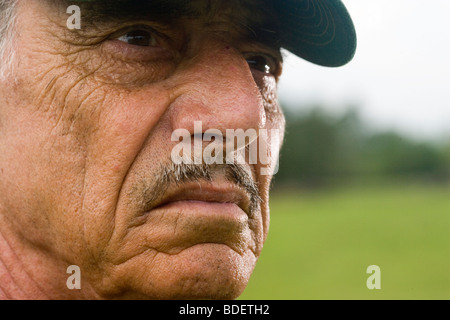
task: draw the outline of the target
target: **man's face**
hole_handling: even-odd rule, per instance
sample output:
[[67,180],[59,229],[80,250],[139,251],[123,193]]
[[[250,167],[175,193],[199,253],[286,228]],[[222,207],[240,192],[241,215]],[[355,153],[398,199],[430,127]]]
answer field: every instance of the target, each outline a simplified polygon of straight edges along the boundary
[[[66,25],[68,4],[35,0],[18,2],[14,47],[16,54],[12,78],[2,81],[0,88],[0,233],[9,234],[10,243],[27,272],[35,277],[38,286],[50,297],[119,298],[235,298],[242,293],[253,270],[267,234],[269,221],[268,194],[271,176],[261,174],[261,165],[183,167],[174,165],[170,154],[177,143],[170,139],[176,129],[186,129],[194,135],[194,121],[201,121],[203,131],[216,128],[225,134],[227,129],[279,129],[281,142],[284,128],[284,120],[276,99],[276,85],[280,70],[279,49],[252,36],[252,26],[269,18],[249,7],[238,8],[229,1],[189,1],[189,7],[169,14],[147,4],[123,6],[130,12],[119,10],[120,16],[110,16],[111,7],[81,5],[81,30],[69,30]],[[75,264],[81,268],[82,290],[72,292],[66,288],[66,268]],[[280,148],[269,141],[273,159]]]

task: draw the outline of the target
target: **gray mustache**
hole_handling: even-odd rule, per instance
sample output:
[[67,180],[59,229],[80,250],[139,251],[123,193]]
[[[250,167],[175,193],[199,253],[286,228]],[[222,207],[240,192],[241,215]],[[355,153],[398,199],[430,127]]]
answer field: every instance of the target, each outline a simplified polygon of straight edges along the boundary
[[169,189],[174,188],[185,183],[201,181],[214,182],[214,178],[219,176],[227,178],[225,179],[243,189],[248,194],[250,201],[250,206],[249,211],[251,217],[259,209],[262,201],[259,188],[250,171],[246,166],[237,164],[203,164],[199,165],[195,164],[176,164],[172,163],[161,168],[154,183],[154,188],[148,188],[143,192],[144,212],[150,210],[164,195]]

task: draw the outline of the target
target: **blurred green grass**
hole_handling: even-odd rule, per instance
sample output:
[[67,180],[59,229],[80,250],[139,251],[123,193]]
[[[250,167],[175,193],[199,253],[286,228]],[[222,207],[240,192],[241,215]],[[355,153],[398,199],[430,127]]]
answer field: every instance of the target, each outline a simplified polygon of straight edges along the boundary
[[[253,275],[247,288],[240,299],[300,300],[335,299],[450,299],[450,188],[446,187],[402,184],[390,185],[349,187],[332,191],[310,192],[301,191],[275,192],[271,198],[271,222],[269,235]],[[369,290],[366,285],[367,277],[366,270],[369,265],[378,265],[381,269],[381,290]]]

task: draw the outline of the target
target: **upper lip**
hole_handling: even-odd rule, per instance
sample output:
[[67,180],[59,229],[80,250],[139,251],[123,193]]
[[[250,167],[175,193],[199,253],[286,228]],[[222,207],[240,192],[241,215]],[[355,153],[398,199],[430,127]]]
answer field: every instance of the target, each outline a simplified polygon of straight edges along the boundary
[[250,216],[250,195],[238,186],[230,182],[222,183],[212,181],[210,182],[196,181],[198,182],[190,182],[178,186],[172,190],[168,190],[160,200],[156,202],[152,209],[158,208],[170,203],[180,201],[197,201],[223,203],[233,203],[237,205]]

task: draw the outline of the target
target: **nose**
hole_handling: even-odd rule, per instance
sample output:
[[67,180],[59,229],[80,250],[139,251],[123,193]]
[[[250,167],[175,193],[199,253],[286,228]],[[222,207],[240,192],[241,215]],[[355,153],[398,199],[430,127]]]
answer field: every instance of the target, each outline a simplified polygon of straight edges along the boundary
[[221,43],[217,43],[203,46],[184,66],[176,81],[179,85],[174,92],[174,98],[168,110],[172,129],[185,129],[194,135],[194,123],[201,121],[203,131],[213,129],[220,130],[225,137],[227,129],[241,129],[245,130],[252,129],[257,130],[265,126],[265,111],[259,88],[256,84],[251,71],[246,61],[240,53],[232,47]]

